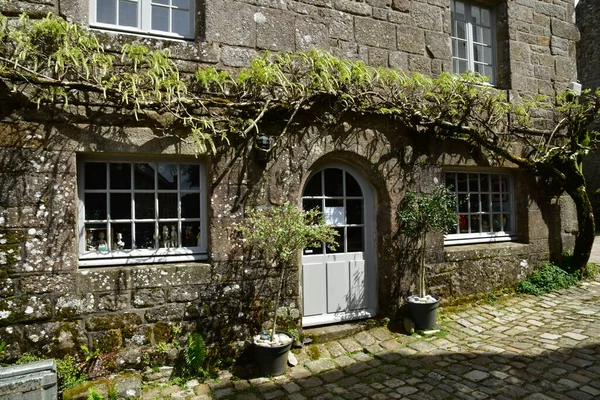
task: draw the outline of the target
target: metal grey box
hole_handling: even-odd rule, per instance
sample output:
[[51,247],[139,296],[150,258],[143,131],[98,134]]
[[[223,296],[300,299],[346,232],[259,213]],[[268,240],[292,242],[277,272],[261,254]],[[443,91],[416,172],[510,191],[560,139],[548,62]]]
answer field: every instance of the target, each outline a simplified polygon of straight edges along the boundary
[[54,359],[30,363],[25,365],[17,365],[0,368],[0,400],[57,400],[57,382],[56,363]]

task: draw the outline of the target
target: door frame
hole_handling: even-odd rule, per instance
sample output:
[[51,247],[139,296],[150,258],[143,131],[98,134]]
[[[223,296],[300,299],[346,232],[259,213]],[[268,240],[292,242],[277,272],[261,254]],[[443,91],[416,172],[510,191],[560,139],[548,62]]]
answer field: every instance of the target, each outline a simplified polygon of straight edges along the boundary
[[[363,257],[365,264],[365,288],[366,308],[361,310],[318,315],[306,317],[302,316],[302,326],[307,327],[375,317],[377,313],[377,234],[376,221],[377,198],[375,189],[360,171],[351,165],[340,161],[334,161],[321,164],[311,172],[305,181],[301,192],[300,207],[302,207],[302,200],[307,184],[314,175],[328,168],[337,168],[349,173],[356,179],[363,193],[364,205],[365,236],[364,240],[365,246],[363,253]],[[304,257],[311,257],[318,258],[326,255],[305,256],[303,253],[300,272],[300,280],[302,312],[304,313],[304,286],[303,273]],[[335,262],[335,254],[331,254]]]

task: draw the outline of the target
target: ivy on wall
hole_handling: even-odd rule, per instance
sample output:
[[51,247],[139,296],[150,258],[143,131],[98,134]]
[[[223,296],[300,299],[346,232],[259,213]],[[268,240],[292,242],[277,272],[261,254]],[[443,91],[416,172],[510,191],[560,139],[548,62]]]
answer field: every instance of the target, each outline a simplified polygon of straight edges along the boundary
[[228,145],[228,138],[255,133],[265,115],[277,111],[285,123],[280,136],[292,133],[291,125],[299,111],[310,108],[320,100],[328,99],[337,116],[349,111],[384,116],[417,134],[426,134],[439,139],[455,139],[476,147],[490,157],[505,159],[544,179],[554,194],[568,193],[576,203],[579,229],[574,252],[575,263],[583,269],[589,259],[595,228],[591,205],[585,187],[582,165],[584,157],[596,144],[599,132],[588,127],[598,118],[600,107],[600,90],[576,95],[568,89],[552,99],[541,97],[523,98],[515,91],[509,100],[507,94],[488,85],[485,78],[471,73],[459,75],[444,73],[436,78],[390,69],[369,67],[360,61],[341,60],[324,51],[266,54],[253,60],[251,66],[235,72],[200,66],[194,75],[181,73],[176,60],[165,50],[152,50],[140,44],[125,44],[117,51],[107,51],[94,32],[53,15],[39,20],[31,20],[24,14],[16,21],[0,15],[0,78],[11,92],[20,94],[41,106],[47,103],[68,105],[89,102],[132,110],[137,116],[150,110],[169,115],[188,127],[189,136],[180,139],[195,141],[199,153],[216,152],[218,146]]

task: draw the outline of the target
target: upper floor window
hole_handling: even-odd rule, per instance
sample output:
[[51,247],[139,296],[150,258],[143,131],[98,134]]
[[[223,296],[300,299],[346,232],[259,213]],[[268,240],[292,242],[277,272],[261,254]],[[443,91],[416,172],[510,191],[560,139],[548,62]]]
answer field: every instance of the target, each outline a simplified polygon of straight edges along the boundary
[[445,244],[455,244],[500,241],[508,241],[516,238],[514,204],[514,191],[511,176],[503,173],[467,172],[445,172],[445,184],[457,197],[457,211],[458,217],[456,229],[445,236]]
[[496,47],[495,42],[493,14],[491,10],[480,6],[465,2],[451,0],[452,39],[453,59],[453,72],[460,73],[469,70],[488,77],[491,84],[495,84],[495,59]]
[[122,30],[141,33],[184,38],[194,38],[194,0],[90,0],[90,24],[97,27]]
[[179,162],[175,160],[136,161],[132,162],[119,159],[105,161],[89,159],[78,162],[79,203],[79,243],[80,265],[84,266],[193,260],[205,258],[206,246],[206,206],[204,166],[196,162]]

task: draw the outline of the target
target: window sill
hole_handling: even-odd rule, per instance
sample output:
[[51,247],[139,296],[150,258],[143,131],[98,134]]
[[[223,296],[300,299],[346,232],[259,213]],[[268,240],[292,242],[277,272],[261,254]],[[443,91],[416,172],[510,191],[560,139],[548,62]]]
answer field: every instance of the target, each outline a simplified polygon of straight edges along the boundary
[[200,254],[160,255],[131,257],[120,257],[117,255],[111,257],[80,259],[79,262],[79,266],[87,268],[94,267],[128,266],[150,264],[158,264],[197,261],[203,261],[208,259],[208,255],[204,253]]
[[529,252],[529,245],[515,242],[501,242],[497,243],[483,243],[458,246],[444,246],[445,260],[448,262],[456,262],[468,260],[502,258],[505,256],[511,256],[520,255],[527,256]]
[[156,31],[152,32],[147,32],[135,29],[128,29],[124,27],[96,24],[90,24],[90,29],[103,33],[110,34],[119,34],[143,38],[148,38],[158,40],[165,40],[183,43],[192,43],[195,41],[195,37],[189,37],[169,34],[168,32],[161,33]]

